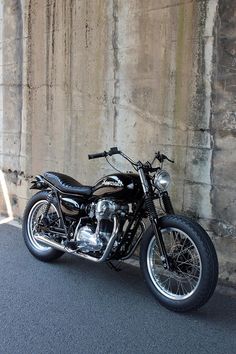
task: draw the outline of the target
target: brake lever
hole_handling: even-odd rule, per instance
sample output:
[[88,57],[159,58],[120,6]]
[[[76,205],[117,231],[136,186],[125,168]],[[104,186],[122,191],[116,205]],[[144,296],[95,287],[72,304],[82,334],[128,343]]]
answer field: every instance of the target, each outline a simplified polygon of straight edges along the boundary
[[163,160],[168,160],[169,162],[174,163],[174,160],[170,160],[166,155],[162,154],[158,151],[159,152],[155,154],[155,158],[158,159],[158,160],[161,164],[165,161]]
[[165,159],[172,163],[174,163],[174,160],[170,160],[166,155],[162,155],[164,161],[164,159]]

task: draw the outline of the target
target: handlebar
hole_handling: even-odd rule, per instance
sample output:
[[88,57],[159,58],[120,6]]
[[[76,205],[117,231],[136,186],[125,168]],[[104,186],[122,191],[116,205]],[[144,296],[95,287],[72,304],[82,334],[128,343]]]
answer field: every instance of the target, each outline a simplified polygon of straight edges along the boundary
[[122,152],[117,149],[119,148],[115,147],[113,147],[107,152],[105,151],[100,153],[90,154],[88,156],[89,159],[101,158],[102,157],[111,156],[117,154],[122,154]]
[[153,168],[152,166],[155,160],[157,159],[161,164],[166,160],[170,161],[170,162],[174,163],[174,161],[170,160],[168,157],[163,154],[159,153],[161,152],[156,153],[152,163],[151,163],[147,161],[145,164],[141,163],[141,161],[136,162],[126,155],[116,147],[112,147],[108,152],[106,151],[98,153],[93,154],[89,154],[88,157],[89,159],[93,159],[110,156],[118,154],[120,155],[132,164],[135,169],[138,170],[139,167],[143,167],[144,168],[150,172],[153,172],[157,170],[159,168]]
[[93,159],[97,158],[106,157],[107,155],[107,154],[105,151],[100,153],[90,154],[88,155],[88,159]]

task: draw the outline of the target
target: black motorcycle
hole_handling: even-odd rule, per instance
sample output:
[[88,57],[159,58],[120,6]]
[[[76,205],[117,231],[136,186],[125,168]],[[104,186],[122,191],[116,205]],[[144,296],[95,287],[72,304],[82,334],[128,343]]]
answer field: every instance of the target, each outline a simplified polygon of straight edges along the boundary
[[[31,253],[40,260],[48,262],[56,259],[66,252],[98,263],[106,262],[115,268],[114,262],[127,259],[132,256],[140,242],[140,264],[146,283],[159,302],[170,310],[182,312],[198,308],[207,302],[213,293],[218,279],[218,263],[216,253],[211,240],[208,235],[200,225],[185,216],[175,215],[167,190],[170,180],[169,174],[162,168],[164,160],[172,161],[162,154],[156,153],[152,163],[135,162],[115,147],[106,152],[89,155],[89,159],[105,157],[109,163],[108,157],[116,154],[120,155],[131,163],[137,173],[117,173],[105,176],[93,186],[85,186],[67,175],[55,172],[47,172],[42,175],[38,175],[32,183],[31,189],[41,190],[29,200],[24,214],[23,225],[23,234],[26,245]],[[159,216],[154,201],[158,199],[166,215]],[[160,163],[159,167],[152,166],[157,159]]]

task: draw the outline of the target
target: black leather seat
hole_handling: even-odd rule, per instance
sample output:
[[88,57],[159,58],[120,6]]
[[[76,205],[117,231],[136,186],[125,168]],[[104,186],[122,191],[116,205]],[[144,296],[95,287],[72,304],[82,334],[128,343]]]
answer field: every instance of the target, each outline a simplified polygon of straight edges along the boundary
[[61,192],[69,194],[76,194],[85,195],[89,196],[92,192],[92,187],[88,186],[84,186],[82,185],[77,181],[71,177],[61,173],[53,172],[47,172],[45,173],[44,174],[44,178],[53,185],[61,191]]

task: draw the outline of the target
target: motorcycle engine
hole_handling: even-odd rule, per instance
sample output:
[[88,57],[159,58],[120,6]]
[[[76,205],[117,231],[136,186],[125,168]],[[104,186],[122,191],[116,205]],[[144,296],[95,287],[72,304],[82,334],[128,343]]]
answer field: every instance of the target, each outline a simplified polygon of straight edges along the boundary
[[114,224],[113,219],[114,215],[120,219],[124,218],[129,209],[128,205],[122,205],[112,200],[108,199],[100,199],[96,204],[92,204],[89,215],[91,219],[96,219],[96,223],[86,225],[79,228],[75,230],[75,239],[77,242],[78,248],[80,251],[85,253],[92,252],[102,251],[106,246],[111,236],[113,229]]

